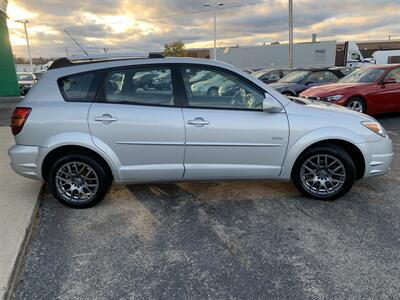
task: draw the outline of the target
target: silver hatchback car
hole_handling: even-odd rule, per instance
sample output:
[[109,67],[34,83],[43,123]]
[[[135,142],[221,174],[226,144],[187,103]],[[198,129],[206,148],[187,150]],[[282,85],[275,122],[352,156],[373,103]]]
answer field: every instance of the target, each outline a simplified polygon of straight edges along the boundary
[[[230,65],[210,60],[183,58],[164,58],[155,54],[145,58],[62,59],[56,60],[50,69],[31,90],[12,116],[11,125],[16,144],[9,149],[12,168],[21,175],[47,182],[50,190],[59,201],[71,207],[82,208],[93,206],[104,198],[112,181],[118,184],[158,182],[232,180],[253,179],[292,180],[298,190],[310,198],[328,200],[337,198],[347,193],[357,179],[384,174],[388,170],[393,157],[392,143],[382,126],[373,118],[335,105],[285,97],[254,77]],[[215,93],[222,85],[229,86],[229,93]],[[200,84],[208,89],[198,93],[196,89]]]

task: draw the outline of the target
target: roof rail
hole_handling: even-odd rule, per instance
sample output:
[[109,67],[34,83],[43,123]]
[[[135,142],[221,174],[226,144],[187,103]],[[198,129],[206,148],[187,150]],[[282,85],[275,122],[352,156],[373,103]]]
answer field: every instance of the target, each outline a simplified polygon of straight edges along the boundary
[[48,70],[66,67],[78,65],[110,61],[123,60],[141,59],[146,58],[152,59],[153,58],[164,58],[165,56],[160,53],[154,53],[144,54],[135,54],[113,55],[94,55],[82,56],[62,57],[55,60],[48,69]]

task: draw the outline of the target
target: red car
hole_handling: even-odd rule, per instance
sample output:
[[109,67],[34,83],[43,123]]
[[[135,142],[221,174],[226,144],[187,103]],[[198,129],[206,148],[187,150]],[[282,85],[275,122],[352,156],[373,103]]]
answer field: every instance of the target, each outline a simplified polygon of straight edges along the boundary
[[337,82],[337,83],[320,86],[312,87],[306,90],[299,95],[301,97],[313,100],[319,100],[333,103],[345,106],[351,109],[368,114],[373,114],[400,111],[400,65],[370,66],[361,68],[351,73]]

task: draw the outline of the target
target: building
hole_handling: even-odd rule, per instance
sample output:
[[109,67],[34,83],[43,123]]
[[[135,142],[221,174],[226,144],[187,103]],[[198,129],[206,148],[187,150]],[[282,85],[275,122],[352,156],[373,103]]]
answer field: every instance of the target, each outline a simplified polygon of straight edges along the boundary
[[[277,67],[288,67],[288,44],[278,44],[250,46],[241,46],[217,48],[217,60],[225,62],[234,65],[239,68],[246,69],[268,68]],[[295,43],[293,53],[295,67],[318,67],[333,66],[335,63],[336,41],[323,41],[317,42]],[[186,49],[190,57],[213,58],[210,49]]]
[[6,13],[7,5],[7,0],[0,0],[0,97],[11,97],[20,95],[19,90],[13,56],[9,38],[9,34],[7,24],[7,17]]

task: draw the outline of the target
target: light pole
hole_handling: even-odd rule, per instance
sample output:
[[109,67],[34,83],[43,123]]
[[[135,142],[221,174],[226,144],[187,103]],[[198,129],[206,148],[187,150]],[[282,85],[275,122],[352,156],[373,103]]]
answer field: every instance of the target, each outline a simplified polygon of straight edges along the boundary
[[289,0],[289,34],[288,61],[288,65],[289,69],[293,69],[293,0]]
[[31,52],[29,41],[28,33],[27,28],[27,23],[29,23],[29,21],[27,20],[16,20],[15,22],[19,23],[23,23],[24,25],[25,34],[26,40],[28,50],[29,60],[32,73],[33,71],[33,66]]
[[213,5],[209,3],[206,3],[202,5],[206,7],[213,7],[213,11],[214,27],[214,42],[213,55],[213,59],[216,60],[216,38],[217,40],[216,33],[216,14],[217,8],[222,6],[225,4],[221,3],[218,3],[214,5]]

